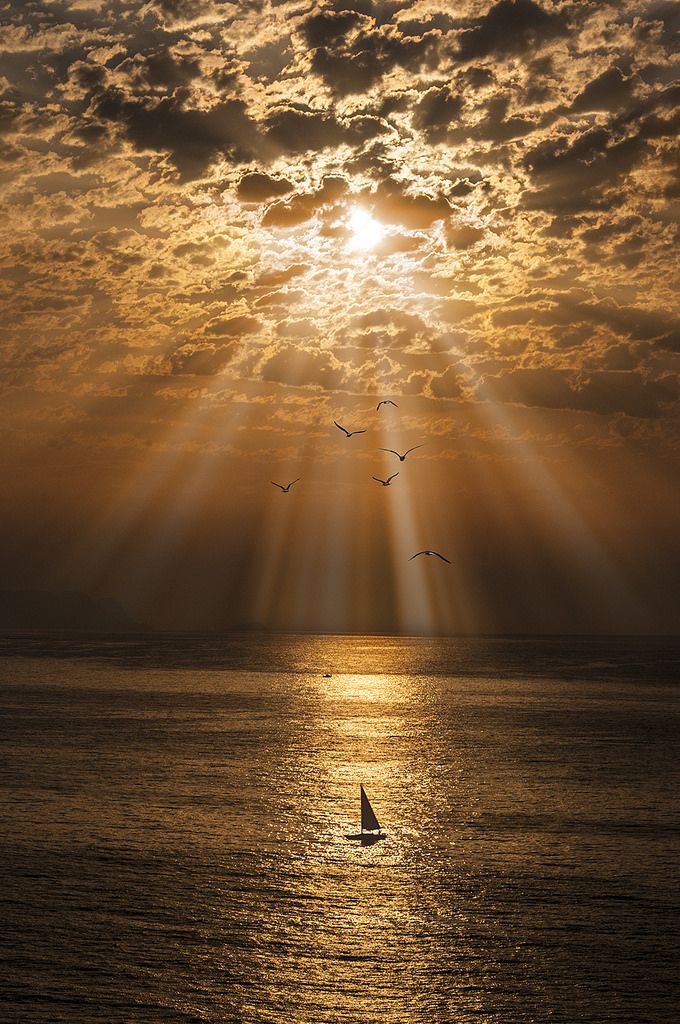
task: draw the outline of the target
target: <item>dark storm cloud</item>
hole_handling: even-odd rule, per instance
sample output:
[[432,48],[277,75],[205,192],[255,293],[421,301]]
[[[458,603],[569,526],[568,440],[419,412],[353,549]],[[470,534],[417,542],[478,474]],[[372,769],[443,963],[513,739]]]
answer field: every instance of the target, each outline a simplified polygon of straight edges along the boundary
[[449,219],[454,209],[444,195],[432,195],[425,192],[410,192],[399,182],[388,178],[377,186],[371,197],[376,215],[387,222],[396,223],[412,230],[427,229],[436,221]]
[[525,194],[523,202],[528,208],[539,208],[560,212],[577,212],[597,205],[601,190],[619,185],[647,152],[647,143],[638,135],[614,142],[611,132],[605,127],[596,127],[585,132],[573,141],[566,137],[549,138],[527,153],[522,161],[538,186],[538,190]]
[[262,224],[266,226],[289,227],[302,223],[310,218],[319,210],[335,202],[348,191],[348,184],[344,178],[330,176],[325,178],[320,188],[312,192],[295,195],[289,200],[275,203],[268,207],[262,219]]
[[623,371],[598,371],[585,376],[566,370],[546,368],[512,369],[497,376],[488,377],[477,388],[478,397],[502,402],[553,409],[575,410],[605,415],[621,413],[640,418],[660,417],[664,404],[676,401],[680,392],[677,379],[669,376],[657,381],[645,380],[639,373]]
[[249,334],[254,334],[259,330],[260,324],[259,320],[255,317],[247,315],[238,315],[234,316],[224,316],[214,318],[208,321],[204,328],[204,334],[227,337],[238,337]]
[[158,12],[164,21],[171,25],[178,22],[186,24],[200,19],[208,13],[214,12],[216,8],[224,14],[228,14],[230,5],[209,2],[209,0],[152,0],[152,5]]
[[427,90],[415,105],[413,112],[413,125],[424,132],[429,141],[436,142],[445,139],[450,129],[457,123],[463,107],[463,99],[461,95],[453,93],[449,85],[434,86]]
[[430,388],[432,395],[436,398],[449,399],[453,399],[461,397],[462,391],[459,371],[454,367],[450,365],[443,373],[433,377],[430,384]]
[[274,177],[262,172],[247,172],[240,179],[237,186],[237,194],[239,198],[247,202],[260,202],[289,193],[295,188],[294,183],[283,177]]
[[386,125],[378,118],[365,115],[340,121],[333,113],[313,109],[300,105],[275,108],[264,120],[263,127],[268,143],[283,153],[300,154],[339,146],[345,144],[357,146],[387,131]]
[[661,40],[671,48],[680,46],[680,10],[676,0],[660,0],[662,1],[644,5],[641,13],[645,21],[658,22],[662,25]]
[[312,50],[311,68],[338,95],[348,95],[364,92],[383,78],[385,74],[396,68],[402,68],[412,73],[417,72],[426,62],[435,62],[441,34],[432,30],[424,32],[421,36],[405,36],[393,25],[377,25],[373,18],[362,15],[355,10],[334,11],[328,9],[313,15],[301,24],[301,30],[307,44]]
[[15,126],[19,118],[21,111],[21,97],[17,90],[11,89],[4,89],[0,95],[0,135],[4,135],[10,132]]
[[633,340],[654,342],[657,348],[680,351],[680,319],[667,313],[630,306],[621,306],[609,300],[597,302],[587,300],[568,294],[556,294],[548,304],[541,307],[518,307],[493,313],[492,320],[496,326],[517,326],[532,322],[552,328],[564,327],[570,329],[579,324],[607,327],[616,336]]
[[638,81],[634,75],[626,77],[620,67],[612,67],[604,72],[587,84],[583,90],[579,93],[571,105],[571,110],[575,112],[605,110],[613,110],[627,105],[634,96]]
[[323,11],[313,14],[304,21],[301,26],[302,33],[309,47],[313,49],[343,42],[345,36],[349,30],[356,27],[362,19],[360,14],[354,10],[335,11],[329,8]]
[[509,140],[522,137],[533,131],[539,126],[538,122],[518,116],[506,116],[509,108],[511,99],[509,95],[496,95],[489,100],[486,105],[485,115],[473,126],[467,132],[469,138],[474,139],[488,140],[497,144],[503,143]]
[[116,123],[122,127],[127,138],[140,151],[154,150],[168,153],[184,179],[199,177],[219,154],[236,161],[252,160],[254,147],[257,143],[257,128],[249,116],[244,102],[239,99],[223,100],[208,110],[188,109],[176,97],[164,96],[158,99],[147,97],[133,98],[116,87],[109,87],[95,97],[92,106],[92,113],[102,120]]
[[465,31],[459,36],[459,54],[462,59],[469,60],[495,55],[502,56],[534,52],[536,47],[568,32],[567,18],[563,12],[550,13],[532,0],[499,0],[479,21],[476,26]]
[[173,52],[169,46],[162,46],[149,53],[139,54],[122,62],[116,69],[118,74],[126,74],[134,88],[149,89],[160,92],[171,92],[183,86],[187,86],[201,75],[201,65],[197,57]]

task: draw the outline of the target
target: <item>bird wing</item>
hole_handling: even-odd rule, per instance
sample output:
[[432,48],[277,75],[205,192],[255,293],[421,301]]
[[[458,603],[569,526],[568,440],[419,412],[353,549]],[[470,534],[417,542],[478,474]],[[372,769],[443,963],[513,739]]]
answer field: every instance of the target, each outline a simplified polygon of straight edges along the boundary
[[386,482],[381,479],[374,476],[371,478],[382,484],[383,484]]
[[442,555],[435,551],[431,552],[438,557],[449,564],[452,564],[449,559],[448,559]]
[[397,472],[393,474],[389,476],[388,475],[387,481],[388,483],[397,476],[399,475],[399,472]]
[[411,452],[419,448],[424,446],[423,444],[419,444],[419,445],[413,447],[409,449],[404,453],[404,457],[405,457]]
[[351,434],[358,434],[366,432],[366,428],[364,429],[356,430],[351,432]]
[[348,436],[349,436],[349,431],[338,423],[337,421],[334,421],[335,425]]
[[420,551],[418,552],[409,558],[409,560],[413,560],[414,558],[419,556],[420,555],[428,553],[424,551]]
[[273,481],[270,481],[273,485],[278,487],[283,490],[285,489],[283,485],[280,484]]
[[380,450],[394,454],[398,456],[399,456],[399,453],[393,450],[381,448],[377,449]]
[[383,404],[386,404],[386,402],[382,401],[380,401],[376,407],[376,411],[378,411]]
[[295,483],[299,481],[302,478],[296,478],[296,479],[292,481],[287,485],[289,489],[294,483]]

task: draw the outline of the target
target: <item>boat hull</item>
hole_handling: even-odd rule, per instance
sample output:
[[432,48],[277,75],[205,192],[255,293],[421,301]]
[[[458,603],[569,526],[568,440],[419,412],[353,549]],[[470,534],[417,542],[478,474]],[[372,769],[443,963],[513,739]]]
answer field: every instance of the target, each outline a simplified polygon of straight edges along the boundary
[[380,833],[360,832],[362,833],[348,834],[344,837],[349,840],[358,841],[363,846],[371,845],[378,841],[386,838],[385,834],[381,832]]

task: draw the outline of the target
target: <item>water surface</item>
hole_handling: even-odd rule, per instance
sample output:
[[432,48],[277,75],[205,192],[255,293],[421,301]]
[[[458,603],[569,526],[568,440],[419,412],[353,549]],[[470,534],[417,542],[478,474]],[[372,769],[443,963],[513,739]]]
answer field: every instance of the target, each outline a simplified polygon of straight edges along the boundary
[[[3,1020],[21,1022],[292,1022],[296,1024],[395,1022],[565,1022],[676,1022],[679,966],[678,675],[678,640],[527,639],[492,638],[440,641],[350,637],[155,637],[147,638],[6,638],[1,661],[2,910]],[[389,838],[363,849],[344,838],[358,826],[360,781],[364,784]]]

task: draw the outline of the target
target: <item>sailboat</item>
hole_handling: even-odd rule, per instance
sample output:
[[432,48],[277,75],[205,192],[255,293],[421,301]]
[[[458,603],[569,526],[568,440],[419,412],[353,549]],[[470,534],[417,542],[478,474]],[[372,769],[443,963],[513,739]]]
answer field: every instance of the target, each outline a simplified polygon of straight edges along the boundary
[[362,845],[369,845],[385,837],[374,811],[364,789],[363,785],[360,785],[361,809],[361,829],[360,833],[345,836],[348,839],[360,841]]

